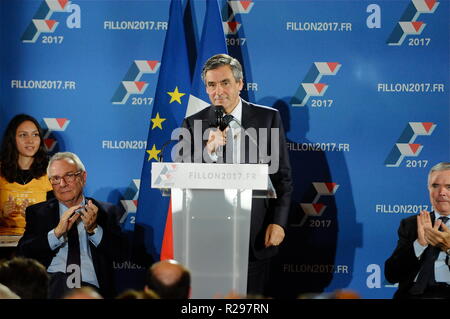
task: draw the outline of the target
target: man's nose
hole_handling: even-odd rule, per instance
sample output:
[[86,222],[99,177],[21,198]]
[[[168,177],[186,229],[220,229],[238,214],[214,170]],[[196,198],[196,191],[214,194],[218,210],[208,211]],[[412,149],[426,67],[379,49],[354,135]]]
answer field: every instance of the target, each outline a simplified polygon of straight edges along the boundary
[[58,186],[63,187],[67,185],[67,183],[66,183],[64,178],[61,178],[60,185]]
[[448,196],[449,194],[449,190],[445,187],[441,187],[439,190],[439,195],[442,196]]
[[220,84],[216,86],[215,90],[215,94],[218,95],[222,94],[223,90],[222,86]]

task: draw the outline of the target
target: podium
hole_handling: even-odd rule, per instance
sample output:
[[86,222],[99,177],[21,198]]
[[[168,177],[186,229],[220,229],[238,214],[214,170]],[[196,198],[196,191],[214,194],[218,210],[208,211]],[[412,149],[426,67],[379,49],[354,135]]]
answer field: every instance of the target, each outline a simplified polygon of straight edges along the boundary
[[253,197],[276,197],[275,192],[270,182],[267,164],[218,164],[196,163],[152,163],[152,175],[151,187],[161,189],[166,196],[171,195],[174,251],[174,258],[188,268],[191,273],[192,298],[208,299],[219,295],[223,296],[232,291],[245,296],[247,292],[247,279],[251,209]]

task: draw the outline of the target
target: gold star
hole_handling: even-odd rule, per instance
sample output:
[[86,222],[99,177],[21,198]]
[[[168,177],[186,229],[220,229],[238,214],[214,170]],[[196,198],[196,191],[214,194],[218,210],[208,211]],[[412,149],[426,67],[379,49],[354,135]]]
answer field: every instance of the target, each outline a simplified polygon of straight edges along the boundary
[[178,87],[177,86],[173,92],[167,92],[171,97],[169,104],[175,101],[176,101],[180,104],[182,103],[181,101],[181,97],[185,95],[185,93],[181,93],[178,91]]
[[151,150],[148,150],[146,151],[149,155],[148,161],[150,161],[152,158],[158,161],[158,154],[162,151],[157,149],[156,148],[155,144],[153,144],[153,146]]
[[163,118],[160,118],[159,113],[157,113],[154,119],[153,117],[151,120],[152,124],[153,122],[152,130],[156,128],[157,127],[158,127],[162,130],[163,129],[162,126],[162,122],[163,122],[167,119]]

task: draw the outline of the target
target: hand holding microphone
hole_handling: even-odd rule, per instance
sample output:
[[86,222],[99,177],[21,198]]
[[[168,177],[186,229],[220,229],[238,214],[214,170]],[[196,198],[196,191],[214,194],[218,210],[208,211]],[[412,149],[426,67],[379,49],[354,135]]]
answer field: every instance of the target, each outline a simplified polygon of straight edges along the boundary
[[224,108],[220,105],[216,105],[214,111],[215,117],[210,122],[210,126],[214,129],[210,130],[206,147],[209,154],[217,152],[219,148],[226,144],[227,140],[227,133],[229,129],[228,124],[233,120],[233,116],[228,114],[224,116]]

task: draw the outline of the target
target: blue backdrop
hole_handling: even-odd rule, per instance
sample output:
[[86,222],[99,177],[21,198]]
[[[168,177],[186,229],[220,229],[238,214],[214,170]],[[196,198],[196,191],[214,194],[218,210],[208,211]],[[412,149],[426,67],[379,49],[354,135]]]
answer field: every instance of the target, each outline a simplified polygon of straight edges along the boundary
[[[287,133],[295,186],[287,238],[273,266],[272,295],[288,299],[304,292],[316,292],[347,288],[357,291],[365,298],[390,298],[396,289],[384,280],[383,265],[396,245],[396,233],[400,220],[423,209],[431,210],[426,187],[428,169],[436,163],[450,159],[449,121],[449,1],[420,0],[378,1],[330,1],[256,0],[252,1],[220,1],[229,53],[242,61],[245,71],[245,90],[242,95],[252,102],[272,106],[280,110]],[[47,131],[46,144],[50,151],[72,151],[78,154],[87,167],[88,175],[87,195],[124,206],[128,212],[123,223],[124,231],[133,231],[137,195],[162,53],[167,27],[170,1],[156,0],[71,0],[15,0],[0,2],[1,36],[0,64],[1,68],[0,127],[1,131],[15,114],[24,112],[35,116]],[[205,12],[205,1],[185,0],[185,19],[189,41],[192,73]],[[119,271],[134,271],[135,264],[115,265]]]

